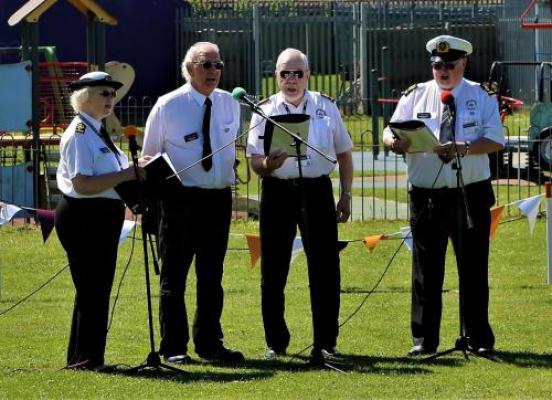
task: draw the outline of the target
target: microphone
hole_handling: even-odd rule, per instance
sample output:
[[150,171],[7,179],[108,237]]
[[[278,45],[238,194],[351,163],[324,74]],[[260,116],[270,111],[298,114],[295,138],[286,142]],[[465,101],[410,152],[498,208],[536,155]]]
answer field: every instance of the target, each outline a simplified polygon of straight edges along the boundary
[[455,102],[455,100],[454,96],[451,91],[445,90],[441,92],[440,99],[442,103],[448,106],[454,106]]
[[136,137],[140,132],[136,126],[133,125],[129,125],[124,128],[124,134],[127,139],[128,139],[129,145],[129,149],[132,155],[133,161],[135,157],[137,160],[137,153],[139,149],[141,149],[139,145],[137,144]]
[[454,96],[451,91],[445,90],[441,92],[440,99],[443,104],[448,108],[449,113],[454,120],[456,108],[455,105],[455,100]]
[[237,87],[233,89],[232,93],[232,97],[237,101],[241,101],[250,106],[251,110],[255,112],[262,112],[258,106],[250,99],[248,98],[247,93],[245,89],[241,87]]

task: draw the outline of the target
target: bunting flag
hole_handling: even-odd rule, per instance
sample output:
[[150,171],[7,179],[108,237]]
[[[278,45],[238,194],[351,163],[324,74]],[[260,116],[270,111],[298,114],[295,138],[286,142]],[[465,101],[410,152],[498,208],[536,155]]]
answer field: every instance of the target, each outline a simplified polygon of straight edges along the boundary
[[526,199],[518,200],[512,204],[516,206],[520,209],[521,213],[527,217],[530,228],[530,233],[533,234],[537,216],[539,211],[539,207],[541,200],[544,196],[544,194],[540,194]]
[[364,237],[362,241],[369,251],[371,253],[375,252],[375,248],[380,240],[386,235],[382,234],[377,234],[379,235],[375,235]]
[[491,240],[493,240],[496,234],[497,229],[500,222],[501,216],[505,208],[505,204],[504,206],[495,207],[490,210],[491,214],[490,231],[490,236]]
[[35,211],[36,218],[40,225],[41,230],[44,244],[46,242],[50,234],[54,227],[55,210],[37,209]]
[[413,250],[413,239],[411,233],[411,226],[407,226],[405,227],[400,228],[401,235],[403,239],[405,244],[410,252]]
[[6,224],[7,222],[11,221],[11,220],[16,213],[22,210],[22,209],[14,205],[6,203],[0,203],[0,225]]
[[349,242],[347,241],[338,240],[337,245],[337,251],[340,252],[345,249],[348,245]]
[[132,220],[125,220],[122,227],[121,232],[119,239],[119,244],[122,244],[126,239],[131,231],[135,228],[136,224],[136,222]]
[[260,257],[260,239],[259,235],[245,234],[250,254],[251,266],[251,268],[253,268],[257,262]]

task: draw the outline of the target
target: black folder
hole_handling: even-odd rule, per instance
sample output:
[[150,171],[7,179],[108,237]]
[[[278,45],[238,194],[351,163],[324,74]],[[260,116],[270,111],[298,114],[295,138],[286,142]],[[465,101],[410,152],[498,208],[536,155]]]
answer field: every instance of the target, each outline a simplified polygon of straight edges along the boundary
[[[285,152],[290,156],[296,155],[294,143],[295,139],[279,127],[273,124],[271,121],[267,120],[265,127],[264,138],[264,151],[266,156],[277,151],[281,151]],[[293,133],[300,137],[306,142],[308,142],[309,124],[310,116],[306,114],[284,114],[271,116],[271,119],[285,127]],[[304,157],[307,148],[303,143],[300,147],[300,155]]]
[[166,153],[159,153],[150,160],[144,167],[146,171],[146,180],[139,182],[135,180],[123,182],[114,188],[128,208],[132,210],[135,214],[139,213],[140,190],[144,200],[155,200],[160,198],[168,193],[173,189],[181,187],[181,182],[178,175],[170,159]]

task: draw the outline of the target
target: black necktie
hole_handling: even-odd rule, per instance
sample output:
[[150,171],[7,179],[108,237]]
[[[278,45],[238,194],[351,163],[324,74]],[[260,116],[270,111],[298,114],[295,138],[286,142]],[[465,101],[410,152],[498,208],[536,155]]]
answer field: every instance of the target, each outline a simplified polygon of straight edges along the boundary
[[[453,129],[455,123],[453,114],[451,114],[449,106],[445,106],[442,113],[440,130],[439,141],[442,145],[443,144],[450,142],[454,140]],[[446,163],[450,162],[451,160],[450,158],[443,156],[439,156],[442,161]]]
[[120,165],[119,157],[119,153],[113,142],[106,129],[104,126],[101,126],[100,131],[101,136],[103,140],[109,149],[113,152],[119,163]]
[[202,158],[206,158],[202,160],[202,165],[205,170],[208,171],[212,168],[212,158],[211,154],[212,152],[210,136],[210,129],[211,109],[212,101],[207,97],[205,100],[205,109],[203,119],[202,131],[203,137],[203,149]]

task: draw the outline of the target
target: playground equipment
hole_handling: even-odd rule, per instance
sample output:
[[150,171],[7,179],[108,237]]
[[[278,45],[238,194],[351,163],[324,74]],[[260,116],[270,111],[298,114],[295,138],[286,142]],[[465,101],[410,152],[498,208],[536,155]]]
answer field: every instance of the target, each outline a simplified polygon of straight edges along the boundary
[[[528,156],[527,167],[541,172],[552,171],[552,98],[545,99],[545,77],[550,75],[552,62],[520,61],[495,61],[491,67],[489,75],[489,83],[497,92],[501,116],[503,120],[516,109],[520,108],[524,104],[519,100],[505,96],[506,90],[504,86],[504,69],[510,66],[528,67],[536,69],[537,89],[537,98],[531,109],[529,117],[529,126],[527,130],[527,136],[513,136],[507,135],[505,151],[508,155],[508,165],[511,169],[512,152],[526,152]],[[548,77],[548,93],[552,93],[552,80]],[[505,162],[502,153],[498,161],[500,166]],[[545,67],[550,71],[546,75]]]
[[[47,110],[41,118],[40,95],[39,30],[39,21],[43,14],[56,4],[58,0],[28,0],[8,19],[8,24],[13,27],[21,24],[22,37],[20,51],[22,60],[27,60],[31,62],[32,81],[31,89],[32,101],[32,116],[31,120],[32,136],[31,152],[33,176],[33,207],[40,207],[41,192],[40,188],[41,140],[40,131],[42,122],[45,118],[47,124],[57,118],[63,121],[66,117],[64,108],[57,105],[57,113]],[[68,0],[69,3],[85,16],[86,20],[87,40],[87,65],[95,65],[98,69],[103,70],[105,63],[105,24],[116,25],[118,21],[102,7],[93,0]],[[52,102],[46,102],[44,106],[46,110],[64,97],[63,90],[57,85],[50,82],[52,89]],[[47,62],[44,67],[48,72],[49,76],[52,71],[54,76],[59,76],[57,69],[61,66]],[[6,130],[1,125],[0,130]]]

